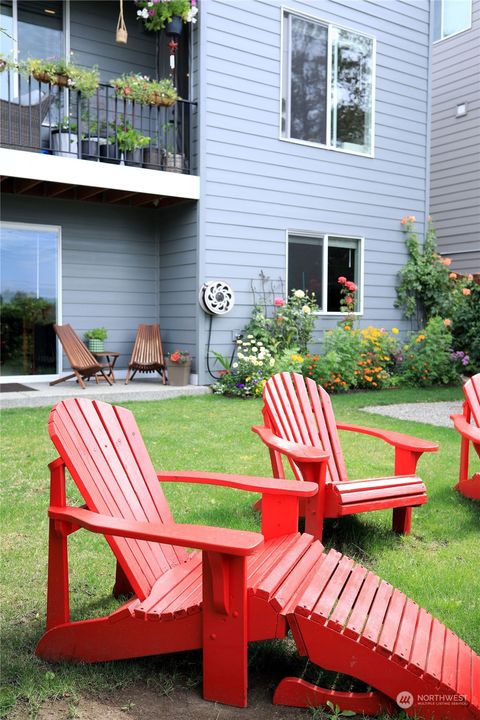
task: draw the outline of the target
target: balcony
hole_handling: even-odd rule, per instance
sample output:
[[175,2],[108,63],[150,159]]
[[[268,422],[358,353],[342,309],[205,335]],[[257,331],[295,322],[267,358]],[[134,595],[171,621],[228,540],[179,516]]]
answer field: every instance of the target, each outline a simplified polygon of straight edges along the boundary
[[117,96],[113,87],[101,83],[92,97],[85,97],[78,91],[28,78],[7,70],[1,74],[2,98],[0,102],[0,153],[2,160],[2,191],[19,192],[18,187],[25,188],[25,179],[29,180],[28,193],[72,197],[83,199],[105,198],[104,190],[121,191],[127,199],[140,194],[157,206],[160,198],[199,199],[199,179],[192,174],[192,116],[197,108],[195,103],[179,99],[171,106],[141,104]]

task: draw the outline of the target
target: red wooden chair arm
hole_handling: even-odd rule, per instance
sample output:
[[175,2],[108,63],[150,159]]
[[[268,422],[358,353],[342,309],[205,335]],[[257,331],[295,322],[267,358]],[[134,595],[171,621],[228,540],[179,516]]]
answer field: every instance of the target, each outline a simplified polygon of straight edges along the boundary
[[462,436],[476,444],[480,443],[480,428],[477,427],[469,423],[463,415],[455,414],[450,416],[454,423],[455,428]]
[[182,524],[166,524],[132,521],[104,515],[80,508],[65,508],[50,506],[48,513],[51,519],[76,525],[98,533],[115,536],[127,537],[156,542],[165,543],[240,556],[250,555],[262,544],[264,539],[261,534],[253,532],[206,526]]
[[439,448],[437,443],[430,441],[426,441],[422,439],[393,431],[382,429],[355,425],[343,423],[336,423],[337,429],[357,432],[377,437],[385,441],[394,447],[421,453],[426,452],[436,452]]
[[329,454],[318,448],[311,447],[291,441],[287,441],[275,435],[271,429],[263,426],[253,426],[252,430],[257,433],[265,444],[272,450],[277,451],[288,456],[296,463],[312,462],[315,463],[326,463],[329,458]]
[[190,471],[162,471],[157,473],[158,481],[183,482],[209,484],[240,489],[252,492],[259,492],[272,495],[298,496],[309,497],[315,495],[318,489],[317,484],[312,482],[298,483],[293,483],[289,480],[275,479],[270,478],[242,476],[231,474]]

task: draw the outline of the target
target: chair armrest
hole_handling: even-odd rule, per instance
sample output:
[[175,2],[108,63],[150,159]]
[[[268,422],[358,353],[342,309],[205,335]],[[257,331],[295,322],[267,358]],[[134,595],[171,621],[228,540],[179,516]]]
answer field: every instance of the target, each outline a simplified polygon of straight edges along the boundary
[[439,448],[437,443],[430,441],[426,441],[422,439],[396,432],[383,429],[340,423],[336,423],[337,429],[342,430],[352,431],[373,436],[381,439],[393,446],[397,448],[419,452],[436,452]]
[[220,552],[238,556],[244,556],[252,554],[263,542],[264,538],[260,533],[225,528],[173,523],[169,524],[141,522],[107,516],[87,510],[78,508],[66,508],[51,506],[48,511],[49,517],[53,520],[74,524],[97,533],[108,535],[132,538],[156,542],[166,543],[209,551]]
[[294,462],[298,463],[307,462],[322,463],[327,462],[329,458],[329,454],[318,448],[306,446],[292,441],[287,441],[275,435],[272,430],[266,427],[257,426],[253,426],[252,430],[258,434],[262,440],[270,449],[289,456]]
[[465,416],[459,414],[455,414],[450,416],[454,423],[455,428],[462,436],[471,441],[475,443],[480,443],[480,428],[467,422]]
[[290,480],[271,478],[242,476],[231,474],[213,473],[190,471],[162,471],[157,473],[158,481],[188,482],[224,486],[252,492],[260,492],[265,494],[309,497],[315,495],[318,489],[316,483],[311,482],[299,483],[294,483]]

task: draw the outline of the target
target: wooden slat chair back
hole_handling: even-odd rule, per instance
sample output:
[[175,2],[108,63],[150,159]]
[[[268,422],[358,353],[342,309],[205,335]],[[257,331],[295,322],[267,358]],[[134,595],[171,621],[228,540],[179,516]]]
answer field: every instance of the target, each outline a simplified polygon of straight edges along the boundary
[[[44,659],[95,662],[196,649],[203,649],[203,691],[205,699],[241,707],[247,704],[247,642],[285,637],[290,628],[300,652],[317,665],[353,676],[377,689],[370,692],[343,692],[319,687],[299,678],[285,678],[275,690],[274,703],[311,707],[329,702],[358,713],[373,715],[383,712],[395,713],[398,693],[408,690],[413,699],[411,714],[441,720],[470,720],[480,716],[480,657],[428,613],[369,570],[333,549],[327,552],[313,536],[296,532],[299,497],[315,502],[318,494],[316,483],[198,472],[155,472],[132,414],[127,410],[87,399],[67,398],[52,410],[49,420],[49,433],[60,455],[51,465],[48,578],[47,629],[36,649]],[[68,572],[68,536],[82,528],[104,534],[118,561],[115,594],[136,593],[108,616],[71,622],[69,614]],[[262,533],[175,523],[159,483],[170,481],[212,484],[263,493]],[[66,504],[66,467],[87,504],[79,509]],[[437,699],[440,693],[462,695],[466,701],[446,708]],[[301,467],[310,452],[294,454]],[[325,464],[325,454],[314,450],[320,463]],[[185,546],[199,549],[187,554]]]
[[480,472],[475,472],[470,476],[470,449],[472,445],[476,453],[480,458],[480,373],[468,379],[463,388],[465,398],[462,415],[456,414],[451,416],[456,429],[461,435],[460,465],[459,472],[459,480],[455,488],[462,494],[471,499],[480,500]]
[[128,367],[127,375],[125,385],[134,377],[137,372],[157,372],[161,375],[163,384],[166,382],[164,357],[160,329],[160,325],[156,324],[149,325],[145,324],[141,324],[138,328],[130,361]]
[[[86,502],[88,509],[106,516],[141,522],[160,523],[172,523],[172,515],[137,426],[132,414],[124,408],[78,400],[78,402],[60,405],[51,420],[49,430],[53,441]],[[128,538],[110,536],[107,540],[126,575],[131,587],[139,598],[146,598],[155,582],[162,573],[186,560],[187,554],[183,548]]]
[[[411,530],[411,508],[427,502],[425,485],[415,473],[417,461],[422,453],[438,450],[436,444],[396,433],[372,428],[336,423],[330,398],[327,392],[310,378],[304,378],[300,373],[277,373],[266,382],[263,392],[264,402],[263,413],[265,428],[253,428],[262,438],[269,448],[273,477],[286,478],[282,456],[286,456],[297,480],[317,480],[324,499],[322,514],[314,517],[304,512],[307,530],[321,538],[324,517],[339,517],[349,514],[389,508],[393,509],[393,531],[406,534]],[[393,476],[360,480],[349,481],[339,436],[338,429],[354,431],[379,437],[395,447],[395,467]],[[324,477],[319,477],[320,465],[303,463],[301,469],[293,454],[276,447],[274,438],[293,443],[293,448],[308,448],[327,453],[328,459]],[[260,509],[258,502],[255,508]]]
[[58,337],[71,366],[73,373],[69,375],[50,382],[50,385],[54,385],[69,379],[75,377],[82,388],[85,389],[84,378],[88,378],[100,374],[112,385],[112,380],[104,371],[108,367],[108,363],[99,363],[78,336],[69,324],[61,325],[54,324],[54,330]]

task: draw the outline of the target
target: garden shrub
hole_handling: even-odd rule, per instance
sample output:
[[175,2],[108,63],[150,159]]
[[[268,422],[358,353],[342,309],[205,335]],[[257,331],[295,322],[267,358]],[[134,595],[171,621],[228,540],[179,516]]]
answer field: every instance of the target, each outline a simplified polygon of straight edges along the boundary
[[452,336],[448,325],[439,317],[431,317],[424,330],[413,334],[403,349],[403,358],[400,368],[400,380],[403,385],[426,387],[435,385],[448,384],[458,381],[458,373],[452,357]]
[[262,342],[256,340],[250,333],[245,340],[237,340],[237,360],[233,362],[230,370],[224,370],[218,380],[212,385],[212,389],[215,394],[223,394],[240,397],[256,397],[261,396],[265,382],[272,374],[275,361],[270,351]]
[[458,277],[455,273],[450,273],[451,279],[453,281],[452,300],[449,318],[451,322],[451,330],[453,338],[453,347],[455,351],[462,352],[469,358],[469,362],[463,364],[463,372],[467,371],[470,375],[480,372],[480,284],[470,275],[465,278]]
[[308,345],[311,340],[315,322],[314,314],[318,309],[314,294],[310,295],[301,290],[293,290],[286,300],[281,297],[275,297],[273,301],[273,307],[270,311],[266,303],[254,306],[251,319],[244,331],[244,335],[252,335],[256,340],[260,341],[277,356],[287,350],[296,349],[300,354],[308,352]]
[[398,350],[398,345],[395,337],[385,330],[370,326],[365,329],[359,331],[361,338],[361,351],[356,372],[357,378],[357,387],[368,389],[378,389],[390,385],[393,370],[395,366],[395,360]]
[[306,357],[303,366],[303,374],[312,378],[329,392],[338,392],[345,391],[356,386],[357,382],[357,376],[356,371],[358,367],[357,363],[361,353],[361,336],[357,331],[345,328],[341,323],[336,328],[325,333],[324,354]]

